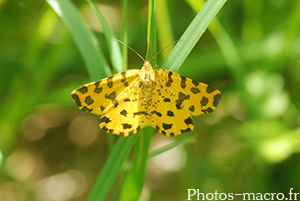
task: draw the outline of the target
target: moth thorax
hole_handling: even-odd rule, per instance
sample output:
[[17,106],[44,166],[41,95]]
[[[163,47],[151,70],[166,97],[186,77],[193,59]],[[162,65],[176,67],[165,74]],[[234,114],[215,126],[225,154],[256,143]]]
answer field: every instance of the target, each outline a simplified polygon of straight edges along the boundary
[[141,70],[139,74],[140,80],[141,83],[142,81],[142,84],[146,86],[149,85],[153,85],[155,82],[155,78],[154,71],[151,66],[144,66],[142,70]]
[[141,78],[140,81],[140,86],[142,86],[142,88],[146,89],[151,88],[156,84],[156,80],[155,82],[154,77],[153,75],[148,73],[144,73]]

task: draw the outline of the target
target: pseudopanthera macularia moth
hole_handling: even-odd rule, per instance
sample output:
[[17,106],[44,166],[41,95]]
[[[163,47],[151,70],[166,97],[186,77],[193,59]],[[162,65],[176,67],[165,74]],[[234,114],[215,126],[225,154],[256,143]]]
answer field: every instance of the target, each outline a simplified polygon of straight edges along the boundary
[[123,72],[96,82],[92,82],[72,91],[71,95],[80,109],[86,113],[90,112],[101,116],[100,119],[100,128],[114,134],[126,137],[135,133],[142,128],[146,126],[151,126],[157,129],[161,133],[169,137],[179,135],[186,131],[191,131],[194,127],[191,115],[195,116],[212,112],[217,106],[221,96],[221,92],[203,83],[194,81],[190,79],[169,71],[161,69],[155,70],[151,66],[150,62],[146,61],[141,70],[134,69]]

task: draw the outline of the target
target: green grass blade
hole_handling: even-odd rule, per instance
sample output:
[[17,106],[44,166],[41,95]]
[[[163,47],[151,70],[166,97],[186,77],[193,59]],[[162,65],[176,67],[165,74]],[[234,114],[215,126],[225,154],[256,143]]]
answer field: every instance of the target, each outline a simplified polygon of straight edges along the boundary
[[[146,60],[150,60],[152,57],[157,51],[157,44],[156,33],[156,29],[155,10],[155,0],[149,0],[148,3],[148,14],[147,33],[147,45],[148,43],[147,52],[147,56]],[[153,66],[156,65],[156,58],[153,58],[152,62],[151,62]]]
[[181,140],[175,142],[170,145],[168,145],[165,147],[158,149],[160,150],[154,151],[148,155],[148,159],[150,159],[160,154],[165,152],[178,146],[184,145],[188,143],[189,143],[194,140],[199,136],[196,135],[192,135],[192,136],[185,138]]
[[[157,20],[157,26],[158,40],[159,45],[160,43],[160,48],[163,48],[175,41],[172,29],[172,24],[171,20],[169,16],[169,12],[167,2],[168,4],[167,0],[160,0],[155,3],[157,4],[156,7],[157,7],[156,12],[156,18],[160,20]],[[172,46],[166,49],[159,54],[162,55],[162,56],[165,61],[173,48],[174,45],[172,45]]]
[[87,0],[91,7],[94,11],[99,19],[102,25],[104,32],[105,37],[107,42],[110,55],[111,61],[113,67],[117,72],[121,72],[122,70],[122,60],[121,51],[119,45],[119,43],[115,40],[114,40],[116,37],[106,20],[97,7],[91,0]]
[[149,146],[152,139],[154,129],[151,127],[146,127],[140,131],[138,142],[135,147],[134,157],[132,163],[132,167],[130,171],[126,177],[122,188],[120,197],[119,201],[139,200],[138,199],[142,190],[145,178],[146,166],[148,155]]
[[[115,69],[116,72],[120,72],[123,70],[122,67],[122,58],[121,51],[119,45],[119,44],[116,40],[115,41],[116,37],[113,31],[102,14],[94,3],[93,1],[89,0],[86,1],[88,2],[100,21],[104,31],[104,36],[105,36],[109,51],[111,62],[113,69]],[[111,135],[109,135],[107,139],[108,145],[108,149],[109,153],[111,152],[113,147],[114,143],[115,136]]]
[[[132,168],[129,173],[125,178],[120,196],[120,201],[138,200],[142,190],[144,184],[147,160],[149,147],[151,142],[154,130],[152,127],[146,127],[140,131],[141,133],[139,136],[139,141],[136,145],[134,153],[134,158],[132,162]],[[147,32],[148,44],[147,55],[154,55],[156,52],[156,31],[155,8],[155,0],[149,0],[148,9],[148,28]],[[155,66],[156,60],[152,62]]]
[[[226,63],[229,68],[234,76],[236,82],[239,87],[243,86],[244,81],[244,77],[240,75],[245,75],[242,68],[240,67],[243,65],[236,46],[231,38],[217,18],[215,18],[211,23],[208,28],[208,29],[214,37],[224,57]],[[197,1],[193,0],[186,0],[192,9],[196,12],[205,4],[204,0]]]
[[138,138],[139,133],[134,135],[127,138],[121,137],[120,137],[114,147],[100,174],[88,198],[88,201],[100,201],[104,200],[117,175],[121,167],[121,166],[128,155],[137,138]]
[[299,11],[300,7],[300,1],[295,1],[295,3],[288,16],[286,16],[287,22],[283,30],[282,36],[283,35],[285,39],[284,45],[281,51],[282,53],[274,63],[280,62],[281,61],[288,58],[285,57],[291,56],[290,55],[294,50],[293,51],[293,46],[295,42],[299,36],[299,31],[300,15]]
[[107,77],[108,75],[112,75],[110,69],[103,55],[95,42],[95,37],[88,29],[84,23],[78,11],[74,5],[68,0],[46,0],[47,2],[64,22],[68,28],[85,62],[90,76],[92,80],[98,80],[101,78]]
[[208,0],[204,6],[191,23],[183,34],[166,61],[163,65],[161,69],[167,69],[176,72],[185,60],[188,55],[191,51],[206,29],[210,23],[217,14],[227,0]]
[[0,150],[0,168],[2,166],[3,156],[1,149]]
[[[123,0],[123,10],[122,14],[123,20],[122,19],[123,24],[122,31],[123,29],[122,38],[123,42],[126,44],[128,44],[128,31],[127,20],[128,4],[128,0]],[[124,44],[122,48],[123,56],[123,71],[127,70],[128,68],[128,49]]]

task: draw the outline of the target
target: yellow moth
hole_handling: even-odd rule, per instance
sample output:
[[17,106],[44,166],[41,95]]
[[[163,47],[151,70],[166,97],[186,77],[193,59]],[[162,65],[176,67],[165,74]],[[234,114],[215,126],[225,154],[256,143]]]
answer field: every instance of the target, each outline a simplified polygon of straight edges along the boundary
[[167,70],[160,69],[154,70],[150,62],[143,59],[144,64],[141,70],[135,69],[128,70],[96,82],[92,82],[72,91],[71,95],[79,108],[86,113],[90,112],[100,116],[100,128],[114,134],[126,137],[135,133],[146,126],[151,126],[157,129],[161,133],[169,137],[179,135],[186,131],[191,131],[194,127],[191,115],[195,116],[212,112],[217,106],[221,96],[221,92],[201,82],[197,82]]

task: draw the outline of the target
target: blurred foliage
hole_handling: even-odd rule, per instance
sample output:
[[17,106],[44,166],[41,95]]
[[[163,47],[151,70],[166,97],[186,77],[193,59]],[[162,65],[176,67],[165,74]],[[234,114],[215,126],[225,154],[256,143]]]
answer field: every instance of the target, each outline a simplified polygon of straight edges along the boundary
[[[195,80],[205,82],[222,91],[223,97],[218,108],[211,114],[194,118],[195,130],[188,134],[170,139],[158,134],[154,135],[150,149],[152,153],[178,141],[195,135],[197,139],[183,146],[178,146],[148,160],[146,179],[140,200],[187,200],[187,189],[197,189],[205,193],[247,193],[283,193],[288,196],[289,189],[294,188],[293,192],[300,192],[300,167],[299,162],[300,140],[299,117],[300,97],[299,93],[300,79],[300,1],[268,0],[245,0],[243,1],[228,1],[218,15],[218,19],[212,23],[181,67],[179,73]],[[110,152],[108,135],[98,128],[98,117],[80,112],[70,97],[70,93],[74,88],[91,81],[85,66],[84,60],[66,26],[47,3],[43,1],[4,1],[0,2],[0,93],[1,97],[0,114],[0,200],[26,201],[31,200],[61,201],[66,200],[86,200]],[[184,1],[170,0],[157,5],[157,15],[163,19],[157,19],[158,49],[179,38],[190,23],[200,6],[199,1],[188,0]],[[147,1],[128,1],[128,44],[144,56],[146,51]],[[122,35],[122,1],[99,1],[98,7],[119,39]],[[89,4],[79,0],[73,2],[88,26],[92,30],[100,44],[106,40],[101,27]],[[117,200],[120,193],[124,174],[117,178],[112,191],[106,200]],[[129,52],[129,68],[141,68],[142,62],[133,52]],[[162,66],[170,49],[157,57],[158,66]],[[109,46],[100,46],[104,57],[109,58]],[[130,167],[131,156],[122,168],[126,172]],[[167,8],[168,12],[160,13],[160,8]],[[164,26],[165,21],[171,22]]]

